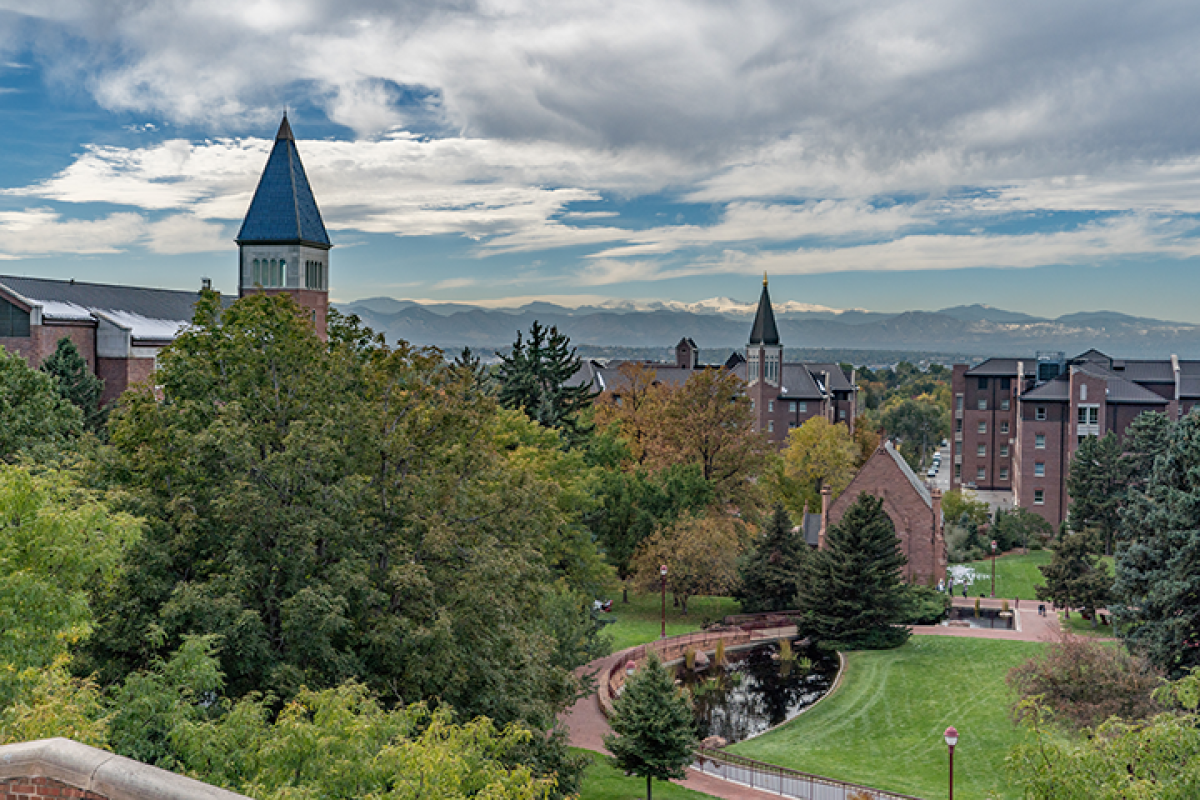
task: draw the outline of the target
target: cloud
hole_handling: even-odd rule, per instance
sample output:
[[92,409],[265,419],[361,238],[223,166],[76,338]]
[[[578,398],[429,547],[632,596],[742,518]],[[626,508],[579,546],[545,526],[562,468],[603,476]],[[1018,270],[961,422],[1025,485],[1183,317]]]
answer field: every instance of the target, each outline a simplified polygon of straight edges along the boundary
[[173,254],[227,251],[231,250],[233,245],[231,233],[224,226],[204,221],[189,214],[175,214],[147,225],[146,245],[151,252],[162,254]]
[[145,221],[140,215],[131,213],[118,213],[94,220],[81,220],[65,219],[51,209],[40,208],[17,211],[0,212],[0,259],[61,254],[105,254],[118,252],[143,235],[146,229]]

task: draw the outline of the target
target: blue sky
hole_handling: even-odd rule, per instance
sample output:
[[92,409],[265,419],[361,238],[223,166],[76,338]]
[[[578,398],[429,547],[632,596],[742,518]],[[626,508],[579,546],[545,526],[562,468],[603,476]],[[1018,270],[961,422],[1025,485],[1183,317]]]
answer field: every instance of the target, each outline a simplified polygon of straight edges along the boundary
[[777,302],[890,311],[981,303],[1048,316],[1099,308],[1200,324],[1200,5],[1182,2],[746,2],[613,0],[381,3],[376,0],[45,0],[0,2],[0,273],[191,288],[207,275],[224,291],[234,290],[235,235],[285,107],[334,243],[331,282],[335,301],[377,296],[504,306],[541,298],[562,303],[753,301],[765,270]]

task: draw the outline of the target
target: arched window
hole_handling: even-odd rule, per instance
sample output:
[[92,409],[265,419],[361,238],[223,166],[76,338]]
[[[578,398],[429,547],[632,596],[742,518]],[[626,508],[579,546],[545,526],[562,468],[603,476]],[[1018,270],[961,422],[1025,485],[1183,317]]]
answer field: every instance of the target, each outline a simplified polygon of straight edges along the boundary
[[260,260],[256,258],[252,263],[252,268],[251,285],[261,285],[262,279]]
[[280,259],[279,264],[279,269],[277,275],[278,279],[276,285],[282,287],[286,285],[286,259]]

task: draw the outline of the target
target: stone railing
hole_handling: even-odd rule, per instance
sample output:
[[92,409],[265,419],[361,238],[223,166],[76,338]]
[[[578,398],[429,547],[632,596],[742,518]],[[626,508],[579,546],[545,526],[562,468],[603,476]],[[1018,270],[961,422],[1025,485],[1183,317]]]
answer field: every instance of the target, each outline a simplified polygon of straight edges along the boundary
[[140,762],[63,738],[54,738],[0,746],[0,800],[13,800],[17,798],[81,798],[85,800],[250,800],[244,796]]

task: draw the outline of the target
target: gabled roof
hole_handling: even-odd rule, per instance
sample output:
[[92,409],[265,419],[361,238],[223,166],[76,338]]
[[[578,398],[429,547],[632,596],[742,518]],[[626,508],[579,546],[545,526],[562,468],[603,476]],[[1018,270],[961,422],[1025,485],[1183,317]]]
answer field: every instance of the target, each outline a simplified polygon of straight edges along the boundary
[[241,228],[236,238],[237,244],[256,243],[287,243],[296,242],[329,248],[331,244],[300,158],[290,126],[285,115],[278,131],[273,148]]
[[783,398],[804,400],[813,399],[820,400],[824,395],[811,370],[810,366],[802,363],[784,363],[781,372],[781,383],[779,397]]
[[1147,404],[1166,405],[1168,400],[1157,394],[1131,381],[1120,378],[1111,378],[1107,384],[1106,400],[1110,403]]
[[1020,395],[1019,400],[1023,402],[1031,401],[1064,402],[1068,400],[1070,395],[1069,384],[1065,377],[1061,376],[1055,379],[1042,384]]
[[916,491],[926,506],[932,509],[932,498],[928,488],[913,471],[903,457],[892,445],[890,441],[885,441],[883,449],[893,460],[901,472]]
[[1030,357],[1025,359],[1009,358],[990,358],[985,361],[966,371],[966,375],[972,377],[1017,377],[1018,362],[1023,363],[1024,370],[1026,377],[1035,375],[1036,358]]
[[749,345],[779,345],[780,341],[775,319],[769,295],[766,276],[764,276],[763,287],[749,341]]
[[854,391],[855,387],[850,382],[840,365],[833,363],[822,363],[806,362],[806,366],[815,380],[819,380],[823,372],[828,373],[830,386],[829,388],[834,391]]

